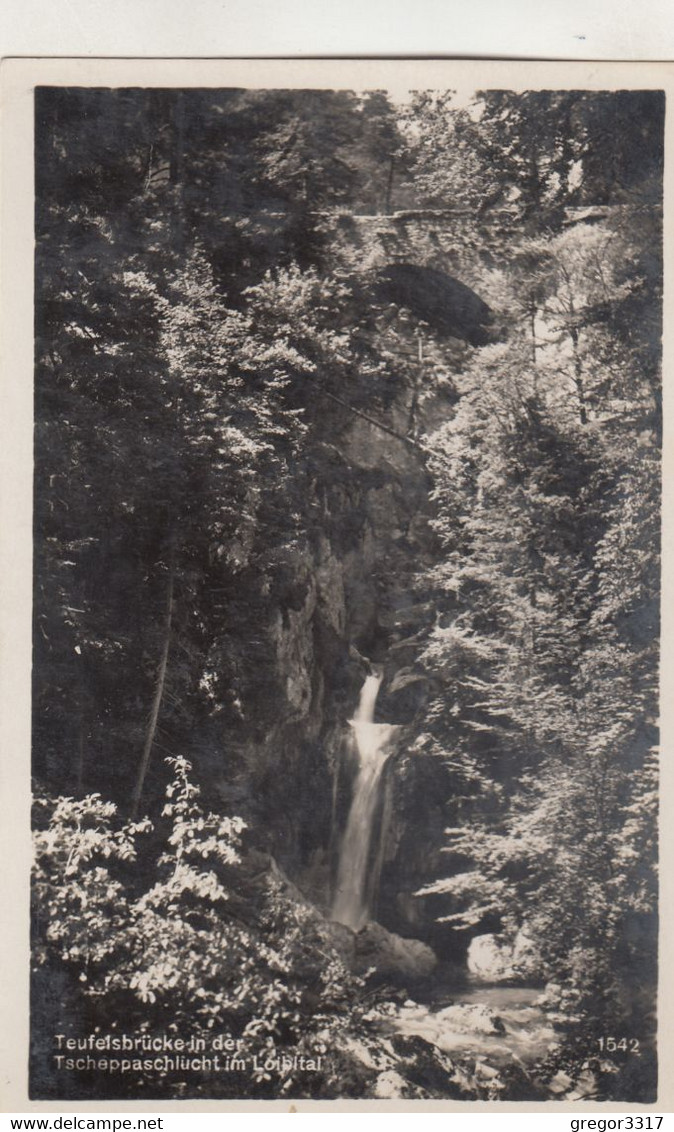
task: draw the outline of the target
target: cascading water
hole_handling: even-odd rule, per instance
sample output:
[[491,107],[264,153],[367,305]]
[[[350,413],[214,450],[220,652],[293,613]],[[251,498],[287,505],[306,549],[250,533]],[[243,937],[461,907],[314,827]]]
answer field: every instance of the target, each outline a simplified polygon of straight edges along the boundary
[[373,719],[376,701],[383,675],[373,673],[367,677],[362,688],[358,708],[351,722],[359,761],[351,806],[340,850],[336,888],[331,918],[357,931],[368,921],[372,888],[371,865],[371,849],[378,807],[383,770],[391,749],[392,736],[399,729],[393,725],[375,723]]

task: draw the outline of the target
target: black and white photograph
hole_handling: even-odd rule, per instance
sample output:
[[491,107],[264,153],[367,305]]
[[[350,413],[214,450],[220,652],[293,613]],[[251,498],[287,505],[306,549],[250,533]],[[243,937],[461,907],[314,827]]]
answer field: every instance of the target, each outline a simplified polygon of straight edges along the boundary
[[511,64],[509,84],[494,82],[487,64],[429,71],[358,66],[348,84],[47,82],[34,88],[34,396],[30,1093],[31,1101],[408,1101],[656,1104],[657,1095],[659,705],[665,88],[579,75],[576,84]]

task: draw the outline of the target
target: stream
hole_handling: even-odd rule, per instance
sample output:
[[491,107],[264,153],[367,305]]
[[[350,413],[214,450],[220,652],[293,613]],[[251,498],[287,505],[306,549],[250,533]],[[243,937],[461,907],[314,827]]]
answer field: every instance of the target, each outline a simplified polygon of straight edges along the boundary
[[[542,988],[487,983],[438,969],[432,980],[426,1002],[407,1000],[388,1021],[389,1032],[423,1038],[448,1055],[483,1059],[496,1067],[514,1062],[522,1067],[544,1058],[559,1038],[539,1004]],[[331,918],[357,933],[368,924],[373,897],[379,880],[372,850],[382,835],[380,797],[384,768],[393,748],[398,726],[374,722],[375,706],[384,673],[374,670],[365,679],[354,718],[350,721],[358,761],[349,813],[341,841]],[[388,947],[423,948],[424,944],[394,936],[378,928],[388,939]]]
[[544,1057],[559,1040],[559,1036],[540,1007],[535,1004],[543,988],[480,984],[458,992],[443,1003],[432,1006],[409,1001],[401,1007],[396,1018],[392,1020],[392,1028],[399,1033],[423,1037],[444,1052],[458,1056],[487,1057],[495,1066],[514,1062],[524,1066]]

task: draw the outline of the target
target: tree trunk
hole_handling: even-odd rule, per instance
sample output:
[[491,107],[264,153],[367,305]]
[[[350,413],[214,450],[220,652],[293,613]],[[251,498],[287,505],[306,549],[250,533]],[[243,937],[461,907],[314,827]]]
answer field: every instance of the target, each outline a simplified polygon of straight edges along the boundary
[[77,753],[76,780],[76,797],[81,798],[84,792],[84,772],[86,748],[86,735],[85,730],[86,726],[84,709],[80,707],[78,730]]
[[395,158],[393,154],[390,155],[384,209],[384,214],[388,215],[391,213],[394,178]]
[[423,353],[423,339],[420,331],[418,337],[418,347],[417,360],[418,364],[415,370],[413,380],[413,386],[408,421],[408,433],[412,440],[416,439],[416,422],[420,392],[423,378],[423,366],[424,362]]
[[158,720],[164,694],[171,638],[175,573],[175,543],[172,536],[169,551],[167,586],[162,648],[151,712],[133,794],[130,815],[131,821],[137,818],[141,799],[157,729]]
[[173,250],[180,251],[184,250],[185,244],[184,187],[184,159],[186,122],[185,121],[185,100],[183,91],[176,91],[175,96],[175,101],[173,105],[173,134],[169,168],[170,181],[175,194],[172,215],[173,225]]
[[579,344],[579,333],[577,328],[573,327],[570,333],[573,346],[575,383],[577,390],[579,402],[579,409],[580,421],[583,425],[587,423],[587,415],[585,393],[584,387],[582,365],[578,348]]

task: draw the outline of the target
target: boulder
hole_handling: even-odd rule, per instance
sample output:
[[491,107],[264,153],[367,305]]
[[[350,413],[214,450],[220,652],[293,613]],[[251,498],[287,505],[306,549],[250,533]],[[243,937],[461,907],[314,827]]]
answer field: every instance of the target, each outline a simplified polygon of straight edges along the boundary
[[379,974],[417,979],[423,978],[431,974],[437,965],[437,957],[430,947],[418,940],[405,938],[390,932],[377,923],[372,922],[367,924],[355,937],[355,958],[357,971],[363,971],[374,967]]
[[400,1074],[393,1070],[386,1070],[378,1075],[373,1088],[373,1096],[378,1099],[382,1099],[389,1100],[409,1097],[409,1088],[408,1084]]
[[504,938],[494,934],[488,934],[474,937],[469,946],[467,958],[468,969],[472,976],[482,982],[514,984],[539,977],[541,968],[541,960],[534,943],[524,930],[520,930],[512,943],[508,943]]
[[391,1044],[399,1060],[398,1067],[400,1072],[411,1085],[420,1090],[424,1096],[447,1099],[452,1098],[465,1099],[465,1094],[457,1080],[456,1067],[450,1058],[432,1043],[418,1035],[406,1035],[398,1034],[391,1038]]
[[498,982],[507,977],[508,967],[507,956],[495,935],[490,934],[473,937],[469,946],[467,956],[467,965],[469,973],[482,981]]

